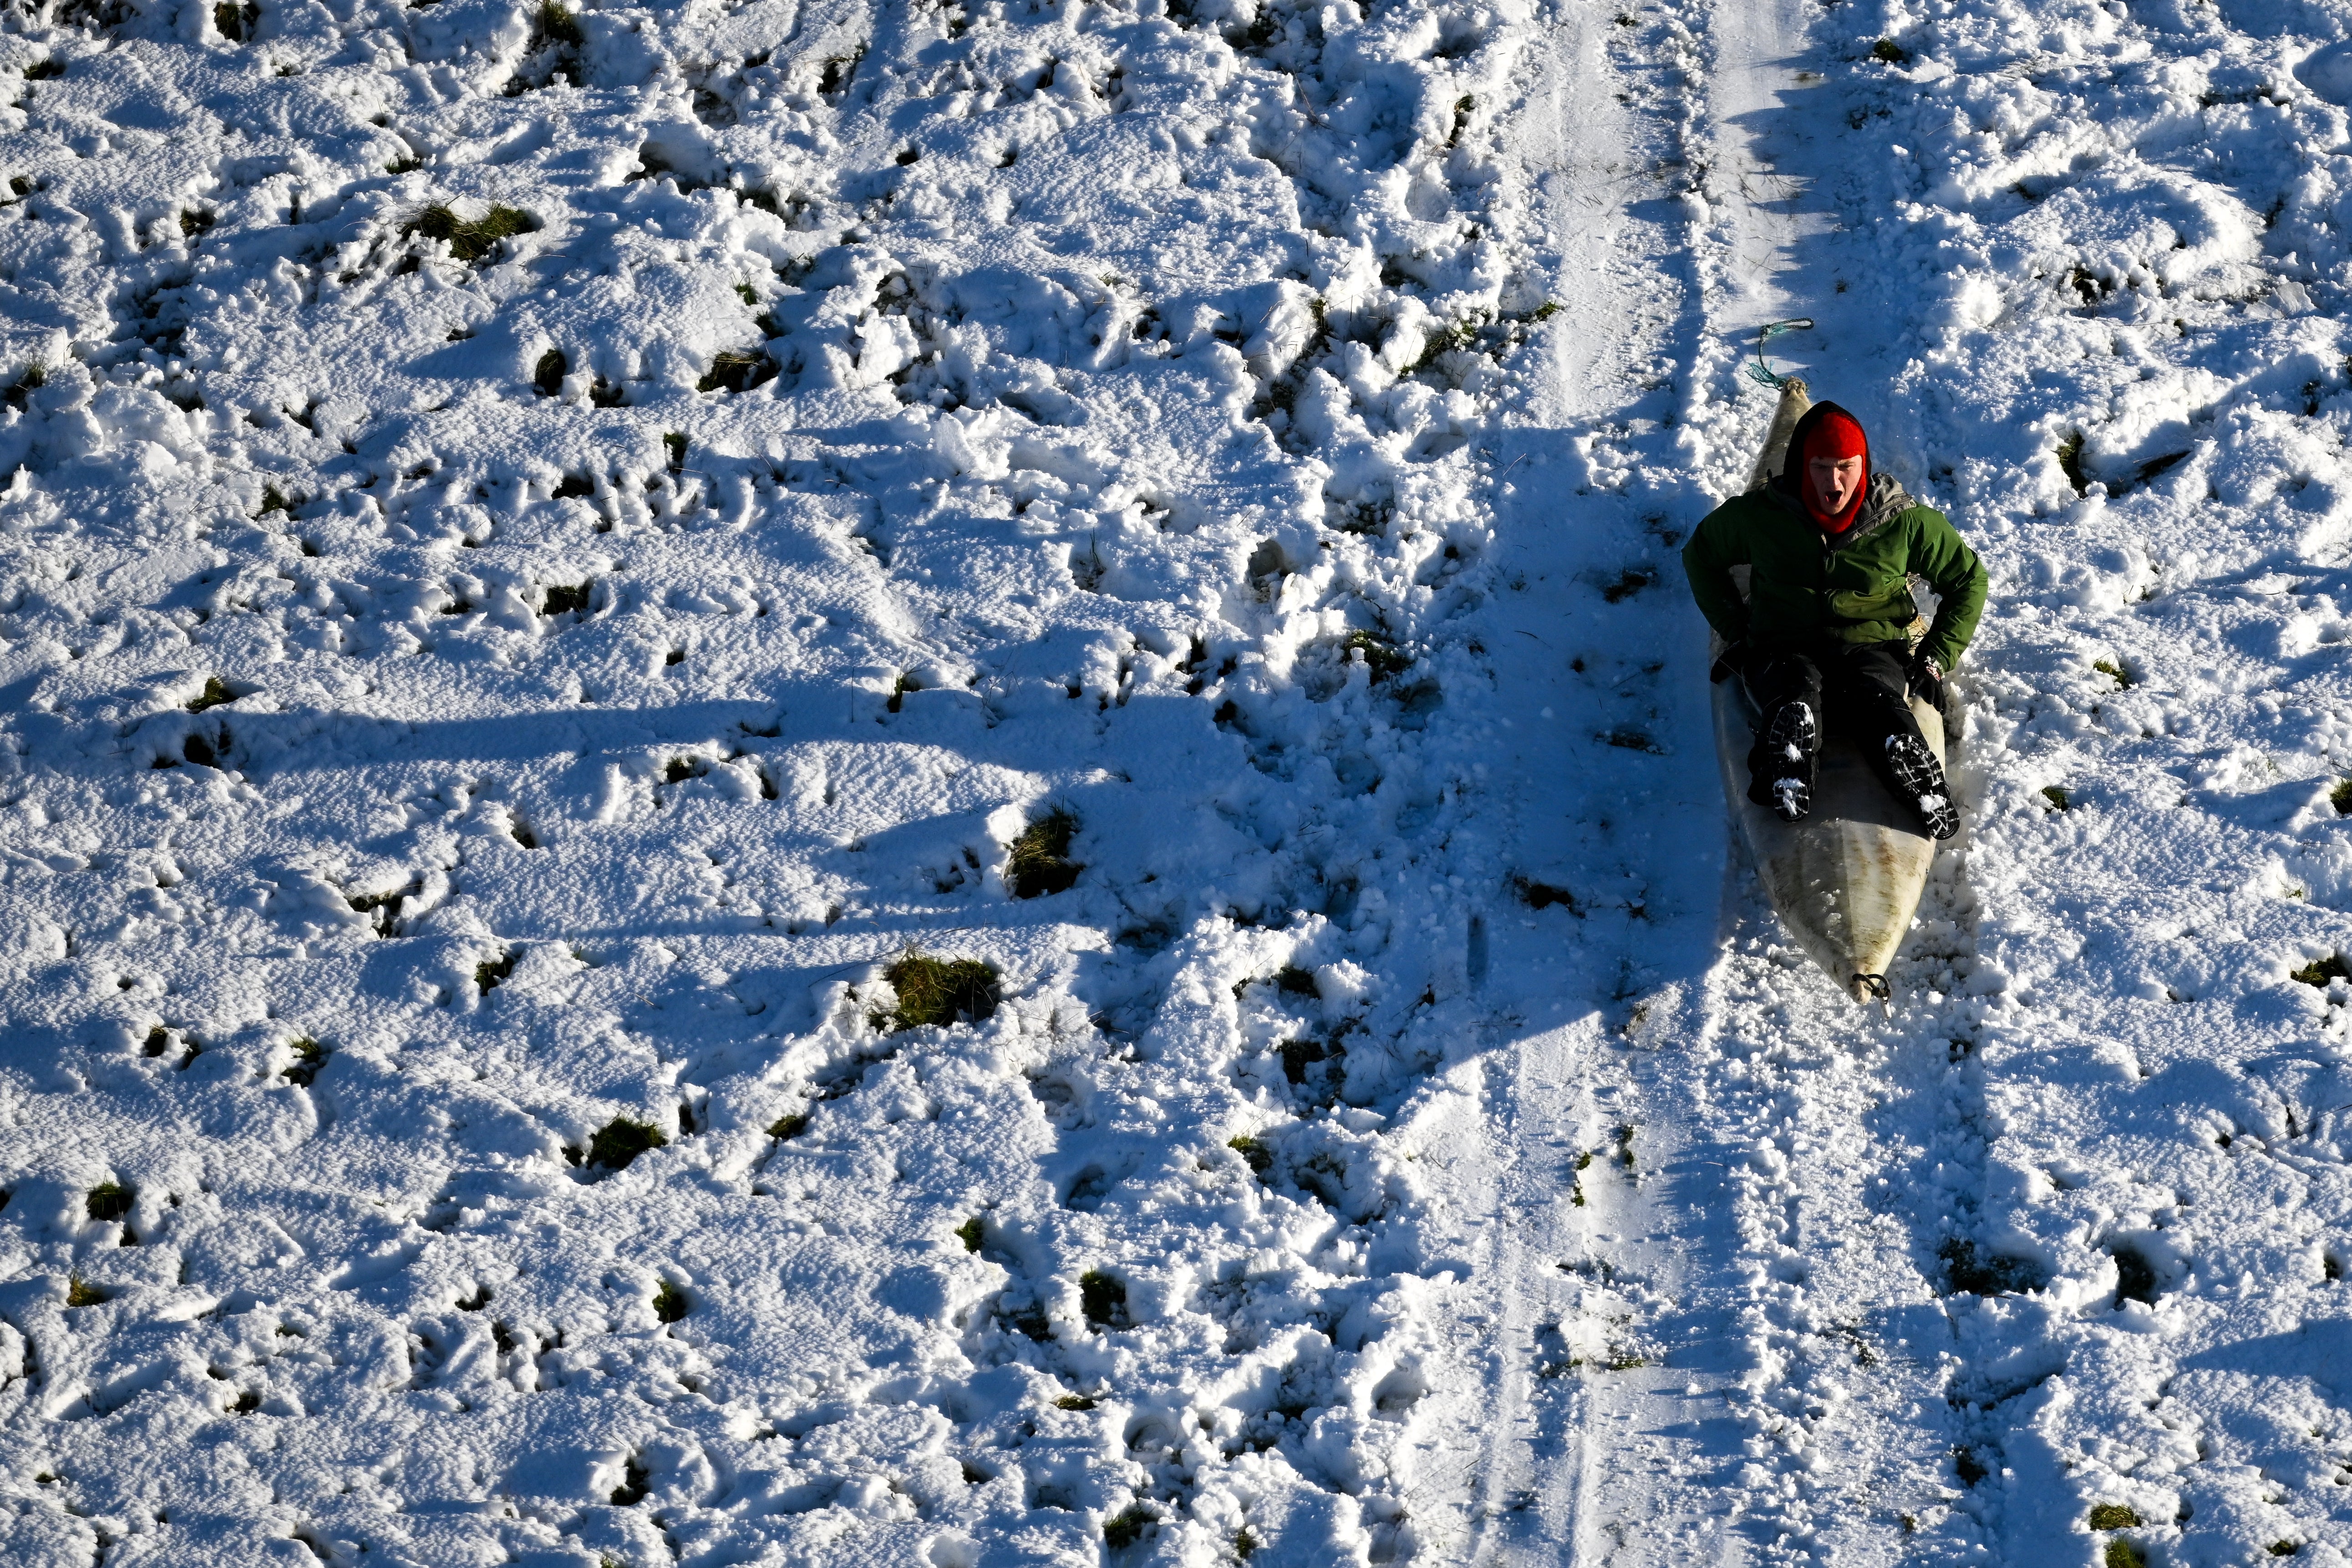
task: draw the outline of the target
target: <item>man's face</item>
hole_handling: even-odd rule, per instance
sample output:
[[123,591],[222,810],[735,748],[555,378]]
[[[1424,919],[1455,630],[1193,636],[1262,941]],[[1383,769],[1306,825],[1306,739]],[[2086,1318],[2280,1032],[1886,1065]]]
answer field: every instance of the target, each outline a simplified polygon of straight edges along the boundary
[[1816,493],[1830,512],[1842,512],[1863,480],[1864,459],[1858,455],[1836,459],[1814,458],[1809,462],[1810,474]]

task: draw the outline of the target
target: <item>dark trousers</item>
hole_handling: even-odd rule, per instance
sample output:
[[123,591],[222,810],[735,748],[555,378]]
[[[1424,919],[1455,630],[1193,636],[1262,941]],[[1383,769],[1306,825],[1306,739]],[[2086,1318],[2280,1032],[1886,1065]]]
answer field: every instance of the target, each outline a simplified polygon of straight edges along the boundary
[[1797,764],[1769,754],[1763,739],[1780,708],[1801,700],[1811,707],[1816,741],[1830,726],[1858,742],[1874,768],[1896,794],[1903,794],[1886,767],[1885,741],[1895,734],[1924,740],[1909,704],[1906,643],[1850,644],[1826,639],[1805,648],[1757,654],[1742,674],[1747,689],[1761,717],[1756,742],[1749,754],[1750,797],[1759,804],[1770,805],[1769,782],[1776,777],[1799,776],[1812,782],[1814,757],[1809,754]]

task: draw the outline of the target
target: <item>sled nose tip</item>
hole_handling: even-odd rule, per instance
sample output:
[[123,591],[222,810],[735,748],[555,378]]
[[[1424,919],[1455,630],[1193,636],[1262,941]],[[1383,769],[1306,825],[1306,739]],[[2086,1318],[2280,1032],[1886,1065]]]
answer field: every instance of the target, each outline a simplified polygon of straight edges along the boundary
[[1852,975],[1848,986],[1850,994],[1856,1002],[1866,1005],[1874,1000],[1878,1004],[1885,1016],[1892,1018],[1892,987],[1884,974],[1857,973]]

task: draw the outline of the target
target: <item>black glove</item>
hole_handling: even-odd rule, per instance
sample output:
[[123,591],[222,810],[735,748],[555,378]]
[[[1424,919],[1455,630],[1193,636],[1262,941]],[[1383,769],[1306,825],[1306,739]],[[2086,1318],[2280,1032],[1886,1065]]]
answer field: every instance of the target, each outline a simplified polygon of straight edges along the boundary
[[1945,693],[1945,671],[1938,663],[1923,652],[1913,655],[1906,670],[1906,681],[1912,695],[1926,700],[1940,714],[1946,710]]
[[1710,668],[1709,677],[1711,684],[1718,684],[1732,675],[1744,675],[1753,651],[1745,638],[1727,645]]

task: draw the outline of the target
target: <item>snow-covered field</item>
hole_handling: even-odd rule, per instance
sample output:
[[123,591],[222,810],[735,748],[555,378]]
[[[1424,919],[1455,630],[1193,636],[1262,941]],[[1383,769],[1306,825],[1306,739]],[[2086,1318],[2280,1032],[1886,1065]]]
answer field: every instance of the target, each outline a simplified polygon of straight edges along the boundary
[[[599,5],[50,0],[0,27],[0,1558],[34,1564],[1777,1563],[2187,1565],[2352,1562],[2352,819],[2330,797],[2352,766],[2352,4],[2276,0],[1282,4],[1280,0]],[[1739,367],[1760,322],[1816,319],[1774,345],[1987,554],[1995,604],[1964,670],[1966,832],[1942,856],[1886,1021],[1861,1012],[1785,944],[1727,839],[1679,542],[1744,474],[1771,401]],[[913,955],[963,963],[962,1022],[927,1023]]]

